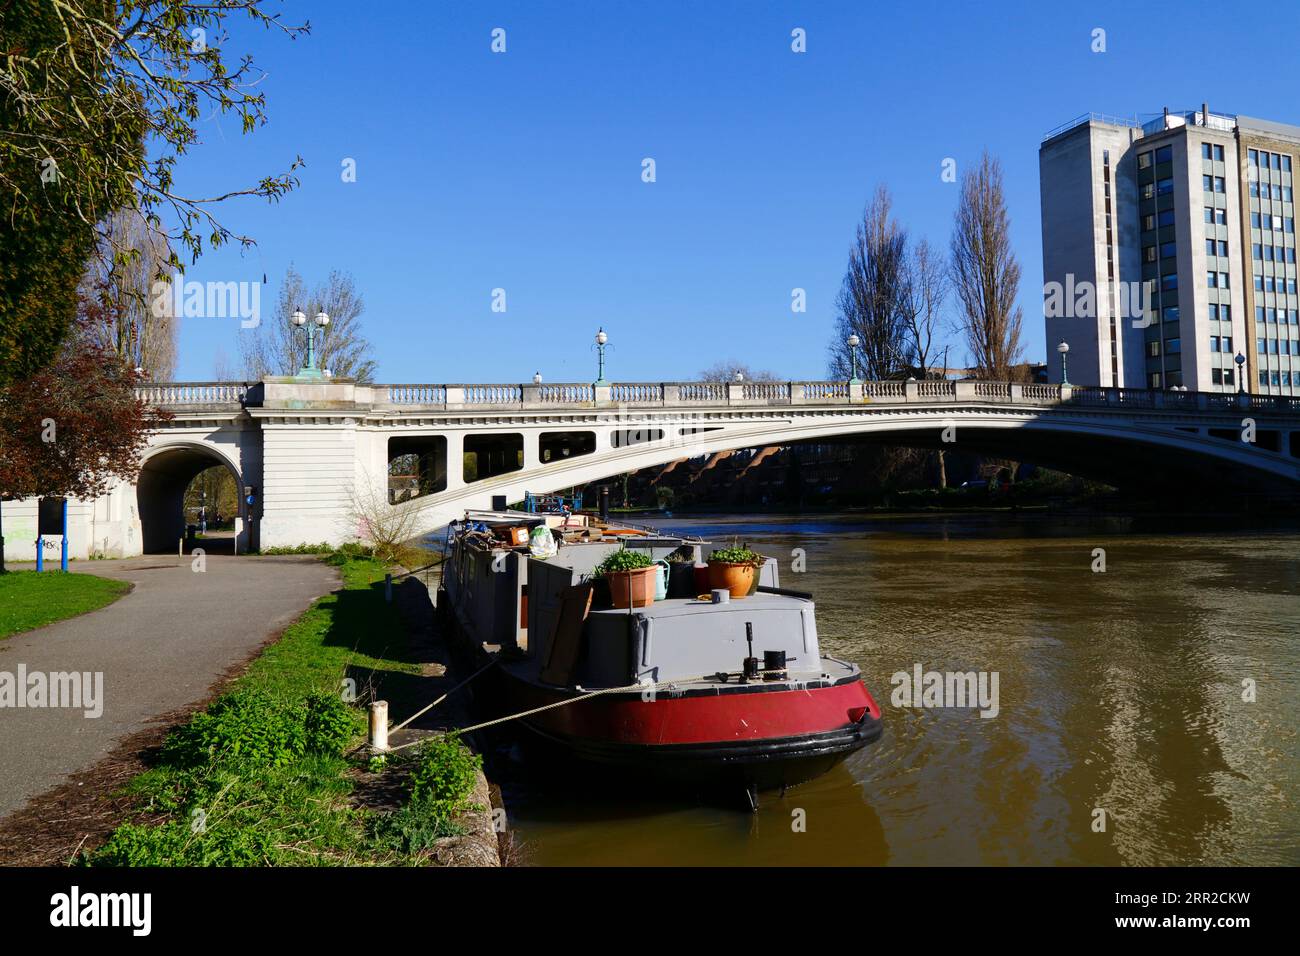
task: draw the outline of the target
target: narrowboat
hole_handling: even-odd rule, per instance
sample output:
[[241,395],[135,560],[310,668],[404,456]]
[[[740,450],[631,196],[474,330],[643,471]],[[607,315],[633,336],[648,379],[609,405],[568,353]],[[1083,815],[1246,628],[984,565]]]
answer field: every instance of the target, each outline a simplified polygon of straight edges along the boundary
[[[804,783],[882,736],[881,715],[855,664],[821,654],[812,595],[780,587],[777,561],[762,558],[747,594],[706,587],[710,542],[637,527],[612,526],[586,514],[475,511],[449,526],[437,607],[441,626],[480,662],[495,661],[496,707],[503,714],[524,714],[515,721],[536,741],[586,763],[713,787],[741,788],[754,808],[760,791]],[[644,552],[655,565],[655,594],[618,608],[596,569],[611,553],[624,548]]]

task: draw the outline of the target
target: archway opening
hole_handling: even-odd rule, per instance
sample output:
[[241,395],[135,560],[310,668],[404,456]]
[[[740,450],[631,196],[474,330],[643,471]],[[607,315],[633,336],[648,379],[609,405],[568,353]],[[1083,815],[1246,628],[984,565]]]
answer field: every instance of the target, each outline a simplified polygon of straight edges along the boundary
[[[186,551],[196,545],[214,553],[246,553],[250,548],[240,477],[229,464],[215,454],[192,446],[165,449],[151,456],[144,462],[137,484],[137,499],[144,553],[175,553],[183,545]],[[186,541],[187,525],[199,527],[206,521],[208,531],[201,540]]]

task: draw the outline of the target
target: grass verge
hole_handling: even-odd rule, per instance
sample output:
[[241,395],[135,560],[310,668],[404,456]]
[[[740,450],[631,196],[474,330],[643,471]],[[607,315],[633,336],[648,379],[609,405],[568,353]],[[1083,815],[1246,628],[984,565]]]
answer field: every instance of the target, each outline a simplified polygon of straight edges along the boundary
[[104,607],[121,597],[131,589],[130,583],[79,573],[16,571],[0,575],[0,640],[21,632],[33,629]]
[[[425,863],[436,840],[459,833],[456,821],[474,784],[479,762],[455,738],[440,738],[406,756],[373,762],[351,749],[364,738],[363,706],[387,675],[417,675],[421,667],[409,659],[405,629],[397,609],[383,600],[384,565],[353,550],[324,558],[341,569],[342,588],[316,602],[250,665],[229,691],[168,736],[155,765],[128,784],[137,809],[101,846],[77,857],[79,866],[299,865],[404,865]],[[401,807],[387,811],[368,809],[353,799],[356,781],[362,773],[394,774],[407,798]]]

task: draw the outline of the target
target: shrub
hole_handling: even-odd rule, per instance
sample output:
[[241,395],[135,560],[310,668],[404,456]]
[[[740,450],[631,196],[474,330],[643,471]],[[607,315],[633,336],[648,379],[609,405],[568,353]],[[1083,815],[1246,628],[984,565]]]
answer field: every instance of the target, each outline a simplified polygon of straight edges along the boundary
[[303,708],[286,707],[282,701],[262,691],[245,690],[223,696],[214,702],[206,712],[198,714],[186,725],[169,736],[163,747],[163,759],[179,767],[193,767],[208,761],[238,760],[257,766],[283,766],[305,752]]
[[309,695],[304,702],[305,711],[304,720],[305,747],[308,752],[330,756],[340,756],[349,742],[359,731],[360,714],[355,709],[350,707],[336,694],[317,692]]
[[624,548],[613,552],[604,559],[594,570],[594,575],[598,577],[614,573],[635,570],[651,566],[653,562],[648,554],[630,549]]
[[435,738],[422,747],[418,764],[410,778],[412,801],[432,800],[445,804],[450,814],[463,807],[465,799],[474,788],[477,774],[482,764],[482,758],[468,750],[453,733]]
[[187,821],[176,821],[157,826],[144,826],[125,824],[117,828],[106,843],[96,850],[82,856],[79,862],[84,865],[117,867],[234,866],[265,865],[274,855],[274,846],[269,834],[252,827],[219,827],[196,833]]
[[452,822],[450,809],[444,800],[414,799],[406,805],[395,811],[379,815],[372,819],[369,828],[369,834],[376,847],[404,853],[411,853],[430,849],[439,838],[459,835],[465,832],[463,828]]

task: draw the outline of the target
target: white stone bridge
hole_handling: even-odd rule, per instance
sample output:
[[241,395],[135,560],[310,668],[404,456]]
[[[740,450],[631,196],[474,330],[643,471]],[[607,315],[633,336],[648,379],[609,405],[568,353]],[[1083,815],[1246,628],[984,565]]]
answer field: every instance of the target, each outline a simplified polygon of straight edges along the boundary
[[[379,508],[413,512],[413,529],[431,533],[469,508],[488,508],[496,495],[518,502],[526,492],[548,493],[657,464],[736,448],[826,441],[853,435],[908,446],[944,447],[1038,463],[1124,487],[1139,484],[1175,492],[1191,486],[1283,496],[1300,495],[1300,398],[965,381],[426,385],[362,385],[345,381],[269,378],[257,383],[172,383],[141,386],[141,396],[173,417],[151,437],[137,480],[96,501],[70,505],[72,556],[175,552],[184,527],[180,497],[202,469],[223,464],[253,496],[237,519],[238,550],[364,538],[363,516]],[[32,558],[36,502],[11,502],[3,507],[8,558]],[[389,465],[396,459],[419,465],[407,481],[409,499],[389,504]]]

